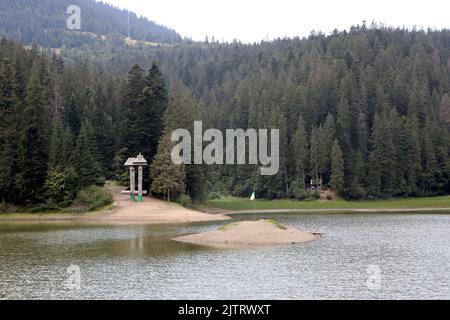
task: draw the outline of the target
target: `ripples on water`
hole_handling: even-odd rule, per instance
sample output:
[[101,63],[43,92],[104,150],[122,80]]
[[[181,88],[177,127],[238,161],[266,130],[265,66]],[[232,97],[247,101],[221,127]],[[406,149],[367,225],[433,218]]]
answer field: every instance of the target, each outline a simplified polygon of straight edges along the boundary
[[[450,299],[450,215],[438,214],[374,214],[368,215],[342,214],[276,215],[266,214],[264,218],[275,218],[283,223],[293,225],[301,229],[326,234],[321,240],[305,244],[249,249],[221,250],[173,242],[169,240],[174,236],[217,229],[220,224],[202,224],[175,226],[98,226],[69,223],[14,223],[0,224],[0,298],[13,299],[244,299]],[[72,265],[79,266],[81,273],[81,290],[70,290],[67,286],[67,268]],[[379,286],[368,288],[368,268],[371,264],[381,271]],[[252,219],[242,215],[239,219]]]

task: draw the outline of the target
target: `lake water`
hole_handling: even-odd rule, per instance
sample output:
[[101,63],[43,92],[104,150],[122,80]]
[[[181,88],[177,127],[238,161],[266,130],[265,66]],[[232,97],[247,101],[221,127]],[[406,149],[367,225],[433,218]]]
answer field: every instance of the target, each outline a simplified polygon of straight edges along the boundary
[[[265,214],[264,218],[274,218],[285,224],[290,224],[307,231],[324,233],[324,238],[314,242],[294,245],[226,250],[177,243],[170,240],[174,236],[213,230],[224,223],[216,223],[170,226],[100,226],[75,223],[0,223],[0,298],[7,299],[450,299],[450,214],[421,214]],[[251,219],[251,216],[239,216],[234,219]]]

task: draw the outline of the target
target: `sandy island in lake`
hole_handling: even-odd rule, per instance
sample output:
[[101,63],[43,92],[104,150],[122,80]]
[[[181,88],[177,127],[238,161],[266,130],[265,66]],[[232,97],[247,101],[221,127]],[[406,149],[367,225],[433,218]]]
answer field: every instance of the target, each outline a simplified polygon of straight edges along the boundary
[[231,223],[220,228],[216,231],[195,234],[174,238],[174,241],[213,246],[220,247],[259,246],[269,245],[292,244],[307,242],[319,239],[321,235],[304,232],[292,227],[284,226],[273,220],[260,220],[258,221],[247,221]]

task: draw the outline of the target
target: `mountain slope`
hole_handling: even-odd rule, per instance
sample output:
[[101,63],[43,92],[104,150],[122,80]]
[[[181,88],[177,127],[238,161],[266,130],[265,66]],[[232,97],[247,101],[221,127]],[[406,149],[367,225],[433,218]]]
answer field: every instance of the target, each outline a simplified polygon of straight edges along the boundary
[[[77,47],[92,42],[92,33],[98,35],[113,35],[126,37],[128,33],[128,13],[110,5],[90,0],[0,0],[0,36],[6,36],[20,41],[25,44],[36,43],[46,48],[73,47]],[[173,30],[155,23],[130,12],[130,37],[137,40],[161,43],[176,43],[181,41],[181,36]],[[69,16],[66,11],[70,5],[78,5],[81,10],[81,32],[77,32],[67,29],[66,22]]]

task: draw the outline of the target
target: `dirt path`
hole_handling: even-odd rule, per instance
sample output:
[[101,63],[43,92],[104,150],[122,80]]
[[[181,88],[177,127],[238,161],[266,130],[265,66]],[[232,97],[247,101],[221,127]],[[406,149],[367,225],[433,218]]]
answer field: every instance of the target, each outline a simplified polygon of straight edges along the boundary
[[120,189],[115,188],[113,189],[114,197],[114,201],[117,208],[109,214],[105,214],[98,218],[106,221],[119,222],[165,223],[183,223],[192,222],[217,221],[231,219],[223,214],[213,214],[205,213],[184,208],[177,204],[171,203],[153,198],[145,197],[143,202],[132,202],[128,195],[124,195],[120,193]]

